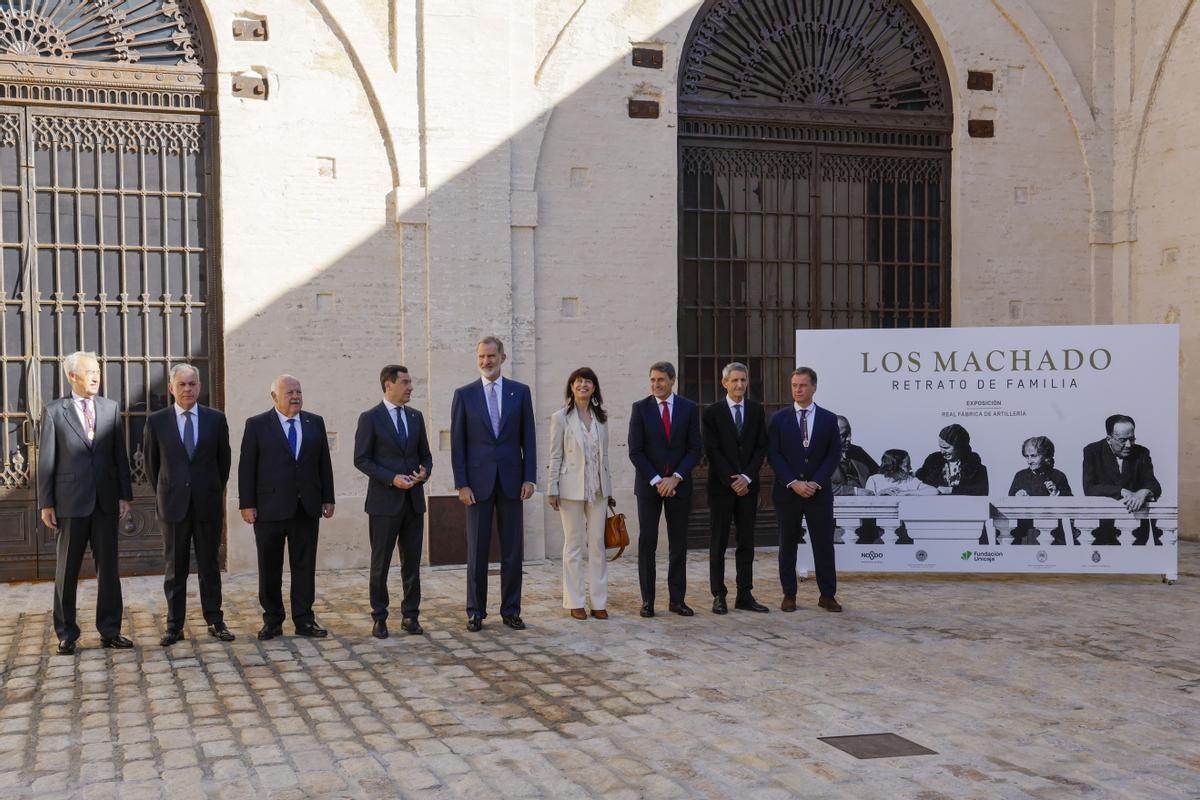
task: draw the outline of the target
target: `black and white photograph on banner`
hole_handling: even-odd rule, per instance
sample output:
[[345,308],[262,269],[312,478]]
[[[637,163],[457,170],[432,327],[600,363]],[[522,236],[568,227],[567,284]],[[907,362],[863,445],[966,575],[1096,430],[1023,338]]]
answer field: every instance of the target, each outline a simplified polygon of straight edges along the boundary
[[[797,361],[818,371],[823,405],[836,414],[845,447],[833,478],[838,568],[847,571],[1151,573],[1175,580],[1178,555],[1178,328],[1172,324],[995,328],[797,331]],[[801,547],[797,570],[802,574],[812,571],[811,553]]]

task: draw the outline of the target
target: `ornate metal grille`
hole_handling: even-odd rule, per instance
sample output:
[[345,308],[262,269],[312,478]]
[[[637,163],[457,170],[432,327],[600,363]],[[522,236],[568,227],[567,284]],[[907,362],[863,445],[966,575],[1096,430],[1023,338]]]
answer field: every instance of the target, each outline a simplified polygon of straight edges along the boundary
[[[749,364],[752,394],[772,412],[790,402],[788,377],[795,364],[795,330],[809,328],[936,326],[949,323],[948,177],[951,119],[946,75],[927,30],[905,0],[710,0],[701,8],[686,46],[680,80],[680,134],[679,331],[681,391],[705,405],[721,398],[720,369],[732,360]],[[706,517],[700,512],[693,518],[694,544],[706,544]],[[766,542],[774,537],[773,515],[763,514],[759,523]]]
[[220,388],[212,345],[218,326],[209,314],[216,270],[210,247],[210,118],[195,113],[213,106],[190,6],[181,0],[0,0],[0,316],[0,578],[48,577],[53,571],[53,539],[36,520],[36,417],[43,403],[69,391],[60,367],[63,355],[78,349],[97,351],[103,368],[103,393],[121,404],[139,499],[122,529],[122,569],[135,572],[161,569],[161,545],[140,453],[145,415],[168,404],[167,373],[170,364],[186,360],[200,368],[206,393]]
[[940,63],[930,42],[906,8],[894,0],[862,0],[858,2],[822,2],[818,0],[721,0],[709,5],[694,33],[684,63],[681,94],[723,100],[764,102],[800,106],[824,106],[921,111],[945,108]]

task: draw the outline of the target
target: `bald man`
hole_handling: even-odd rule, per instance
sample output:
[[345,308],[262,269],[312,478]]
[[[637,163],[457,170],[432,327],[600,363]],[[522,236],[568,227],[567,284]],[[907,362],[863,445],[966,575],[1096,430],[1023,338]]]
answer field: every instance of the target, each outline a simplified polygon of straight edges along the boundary
[[293,622],[297,635],[322,638],[329,633],[317,624],[312,608],[315,594],[315,568],[319,519],[333,517],[335,500],[332,466],[323,418],[304,411],[301,384],[293,375],[278,375],[271,385],[272,410],[247,419],[242,441],[238,474],[241,517],[254,527],[259,564],[259,596],[264,622],[257,639],[266,641],[280,635],[285,617],[281,588],[284,548],[286,543],[291,571],[291,605]]

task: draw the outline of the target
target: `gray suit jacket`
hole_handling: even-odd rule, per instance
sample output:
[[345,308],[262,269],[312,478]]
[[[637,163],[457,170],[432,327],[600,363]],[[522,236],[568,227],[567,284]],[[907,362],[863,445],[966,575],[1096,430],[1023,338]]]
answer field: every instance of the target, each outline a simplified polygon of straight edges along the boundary
[[93,397],[96,427],[94,445],[89,450],[84,430],[70,396],[49,402],[43,410],[38,465],[38,486],[40,507],[54,507],[58,518],[89,517],[97,506],[104,512],[115,516],[118,512],[118,499],[132,500],[131,478],[123,428],[117,403],[101,396]]

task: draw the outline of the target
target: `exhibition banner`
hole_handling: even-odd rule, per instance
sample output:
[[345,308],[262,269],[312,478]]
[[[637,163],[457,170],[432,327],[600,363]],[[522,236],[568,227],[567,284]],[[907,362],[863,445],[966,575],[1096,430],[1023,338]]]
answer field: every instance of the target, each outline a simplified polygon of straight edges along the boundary
[[[845,418],[850,442],[834,477],[837,567],[844,571],[1158,573],[1174,581],[1178,558],[1178,328],[1175,324],[1036,327],[796,331],[797,363],[818,372],[817,404]],[[812,550],[802,545],[797,566],[802,575],[812,570]]]

